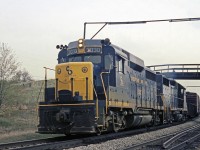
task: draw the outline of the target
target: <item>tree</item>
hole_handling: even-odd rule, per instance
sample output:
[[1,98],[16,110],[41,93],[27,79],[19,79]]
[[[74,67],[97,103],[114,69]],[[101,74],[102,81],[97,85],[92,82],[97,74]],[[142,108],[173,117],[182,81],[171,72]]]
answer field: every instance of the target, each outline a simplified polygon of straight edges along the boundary
[[32,79],[28,72],[29,71],[23,70],[22,75],[22,81],[25,82],[31,81]]
[[11,81],[16,74],[17,70],[19,66],[19,63],[16,61],[15,56],[12,50],[5,43],[1,43],[0,46],[0,108],[2,104],[2,102],[6,99],[6,95],[8,92],[11,84],[10,80]]
[[14,82],[19,82],[17,83],[22,82],[26,82],[33,81],[32,77],[31,76],[27,70],[23,69],[23,72],[22,70],[18,70],[15,74],[12,79]]

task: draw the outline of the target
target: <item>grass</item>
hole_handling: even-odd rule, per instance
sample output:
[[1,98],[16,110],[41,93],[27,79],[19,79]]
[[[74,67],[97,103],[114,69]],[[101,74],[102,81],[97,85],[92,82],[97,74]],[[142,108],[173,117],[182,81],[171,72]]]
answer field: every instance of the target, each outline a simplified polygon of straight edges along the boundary
[[1,128],[7,128],[13,125],[12,124],[10,121],[5,118],[0,118],[0,124]]
[[57,135],[52,135],[50,134],[44,135],[36,133],[37,129],[38,122],[37,113],[36,111],[34,112],[27,110],[15,110],[9,114],[7,117],[0,117],[0,143],[4,143],[20,141],[26,140],[37,139],[52,137],[59,136]]
[[40,101],[43,100],[43,96],[44,95],[40,94],[40,98],[38,95],[42,84],[41,83],[37,81],[30,84],[21,86],[20,87],[16,87],[17,93],[14,88],[12,91],[16,96],[14,96],[6,103],[0,109],[0,143],[14,142],[16,141],[27,140],[45,138],[59,136],[57,135],[44,135],[36,133],[37,129],[38,121],[38,114],[37,109],[38,97]]
[[36,112],[30,111],[29,109],[27,110],[13,110],[9,111],[9,114],[2,117],[0,117],[0,143],[5,142],[9,142],[17,140],[26,140],[32,138],[40,137],[40,135],[38,135],[35,133],[37,130],[37,126],[38,122],[37,117],[37,112],[35,111]]

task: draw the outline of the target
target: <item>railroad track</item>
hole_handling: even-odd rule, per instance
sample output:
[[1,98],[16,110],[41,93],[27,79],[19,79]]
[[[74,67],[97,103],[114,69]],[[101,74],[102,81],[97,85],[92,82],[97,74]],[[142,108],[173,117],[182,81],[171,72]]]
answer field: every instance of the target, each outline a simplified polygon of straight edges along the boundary
[[103,134],[99,136],[94,136],[94,135],[82,137],[74,136],[67,137],[65,136],[53,138],[38,140],[24,141],[13,143],[0,144],[0,150],[3,149],[18,149],[39,150],[43,150],[47,149],[49,150],[54,149],[52,150],[59,149],[65,149],[80,146],[85,146],[91,144],[95,144],[101,142],[105,142],[105,141],[129,136],[146,132],[152,131],[169,127],[180,124],[181,123],[177,123],[170,125],[171,124],[167,124],[165,125],[152,127],[146,128],[137,129],[124,131],[122,132],[106,134]]
[[153,140],[147,141],[146,142],[135,145],[132,146],[125,149],[126,150],[136,150],[143,149],[141,150],[149,149],[147,150],[151,149],[155,150],[159,149],[176,150],[184,149],[190,145],[192,143],[199,139],[200,139],[200,125],[198,124],[196,125],[191,127],[187,129],[184,129],[178,132],[171,134],[166,135]]
[[30,140],[22,141],[7,143],[1,143],[0,146],[0,150],[9,149],[25,149],[32,146],[34,147],[34,146],[47,144],[49,143],[56,142],[54,141],[58,142],[67,141],[65,140],[74,139],[78,137],[72,136],[68,137],[64,136],[60,136],[60,137],[49,138],[43,139]]

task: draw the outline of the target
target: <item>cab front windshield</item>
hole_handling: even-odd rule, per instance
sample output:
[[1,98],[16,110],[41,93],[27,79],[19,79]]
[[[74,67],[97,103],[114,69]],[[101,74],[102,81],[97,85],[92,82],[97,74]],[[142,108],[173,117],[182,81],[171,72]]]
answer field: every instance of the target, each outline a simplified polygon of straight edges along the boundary
[[69,57],[69,62],[92,62],[93,64],[97,64],[101,63],[101,56],[99,55],[86,55],[82,56],[73,56]]

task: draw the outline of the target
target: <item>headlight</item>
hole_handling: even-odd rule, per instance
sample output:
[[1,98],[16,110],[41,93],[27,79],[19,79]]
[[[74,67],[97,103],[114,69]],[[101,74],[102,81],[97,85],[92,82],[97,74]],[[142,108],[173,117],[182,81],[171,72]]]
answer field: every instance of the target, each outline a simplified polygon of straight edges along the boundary
[[79,47],[82,48],[83,46],[83,44],[79,44]]
[[78,41],[79,43],[83,43],[83,39],[79,39]]

